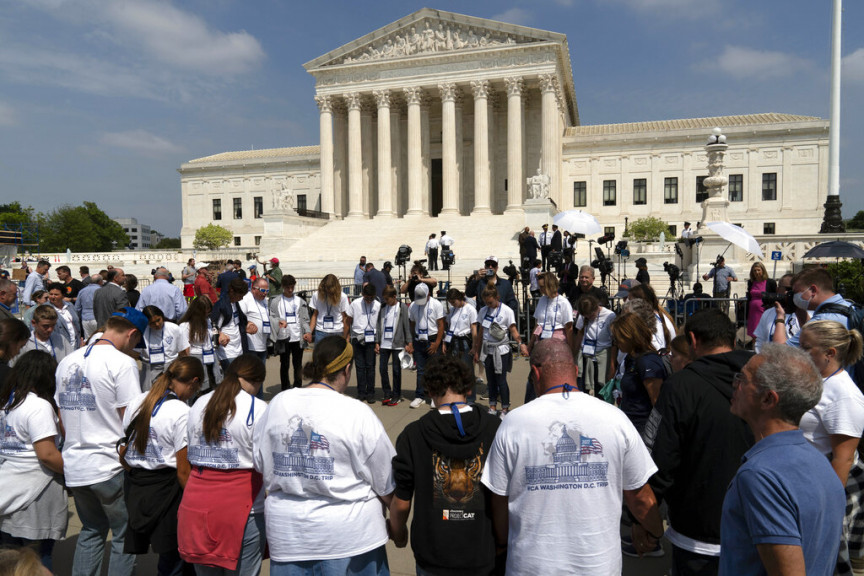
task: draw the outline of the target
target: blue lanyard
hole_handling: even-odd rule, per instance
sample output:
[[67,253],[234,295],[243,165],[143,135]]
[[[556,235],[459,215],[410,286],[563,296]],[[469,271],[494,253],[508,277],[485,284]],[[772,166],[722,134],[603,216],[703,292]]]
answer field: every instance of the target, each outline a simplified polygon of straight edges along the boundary
[[[47,341],[51,348],[51,353],[55,360],[56,360],[56,353],[55,348],[52,341],[51,340],[50,335]],[[33,334],[33,338],[34,346],[36,350],[39,350],[39,346],[36,338],[35,331]]]
[[249,412],[247,416],[246,423],[247,427],[251,427],[254,423],[254,414],[255,396],[250,394],[251,399],[251,403]]
[[321,381],[317,382],[314,382],[314,384],[319,384],[325,386],[330,389],[336,392],[335,388],[325,382]]
[[458,316],[451,321],[450,330],[451,332],[455,333],[456,328],[464,313],[464,309],[465,303],[459,310],[458,308]]
[[283,295],[283,304],[285,312],[285,317],[287,318],[289,314],[288,306],[288,302],[294,303],[294,308],[289,312],[296,315],[297,306],[295,302],[293,296],[290,300]]
[[[553,330],[555,328],[555,324],[557,320],[557,315],[559,303],[558,296],[555,296],[555,309],[553,315],[553,319],[552,326]],[[544,310],[544,314],[543,329],[545,329],[547,324],[548,310],[549,304],[547,298],[547,304]]]
[[555,389],[562,388],[562,394],[564,398],[569,398],[569,392],[575,390],[579,389],[575,386],[571,385],[568,383],[564,383],[564,384],[553,386],[547,389],[545,393],[548,393]]
[[10,409],[10,407],[13,403],[15,394],[13,389],[10,393],[8,401],[4,410],[6,414],[8,414]]
[[[842,367],[841,367],[836,370],[836,371],[826,378],[823,380],[826,381],[833,377],[845,369]],[[11,399],[10,402],[11,404]]]
[[367,309],[365,301],[360,304],[362,304],[363,311],[367,319],[367,323],[366,328],[372,329],[371,320],[371,316],[374,311],[374,302],[371,307],[371,311]]
[[459,405],[467,405],[467,402],[453,402],[443,404],[443,406],[449,406],[452,413],[454,417],[460,437],[465,437],[466,433],[464,429],[462,420],[461,415],[457,407]]
[[[430,302],[426,302],[428,303],[424,306],[423,320],[424,318],[426,326],[425,328],[428,332],[429,324],[430,326],[429,318],[429,314]],[[419,325],[418,328],[419,330]]]
[[89,355],[91,353],[92,349],[98,342],[105,341],[109,342],[115,349],[116,351],[116,346],[111,340],[103,338],[99,338],[101,339],[97,339],[94,343],[89,346],[85,352],[84,356],[85,360]]
[[[160,345],[159,350],[160,348],[164,354],[164,327],[160,332]],[[151,338],[150,340],[149,336],[152,336],[153,332],[148,327],[148,338],[147,341],[148,346],[148,350],[153,348]]]
[[163,394],[159,401],[155,405],[151,414],[151,417],[155,417],[165,400],[171,396],[176,399],[177,397],[173,391],[169,389]]

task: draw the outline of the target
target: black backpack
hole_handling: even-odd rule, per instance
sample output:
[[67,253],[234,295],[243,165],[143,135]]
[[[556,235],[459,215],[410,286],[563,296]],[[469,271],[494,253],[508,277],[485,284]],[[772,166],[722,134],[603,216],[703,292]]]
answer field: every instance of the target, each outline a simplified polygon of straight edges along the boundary
[[[847,300],[848,306],[837,303],[829,303],[819,308],[819,313],[842,315],[847,318],[847,328],[850,330],[855,329],[864,336],[864,308],[853,302]],[[848,369],[850,374],[858,387],[864,394],[864,357]]]

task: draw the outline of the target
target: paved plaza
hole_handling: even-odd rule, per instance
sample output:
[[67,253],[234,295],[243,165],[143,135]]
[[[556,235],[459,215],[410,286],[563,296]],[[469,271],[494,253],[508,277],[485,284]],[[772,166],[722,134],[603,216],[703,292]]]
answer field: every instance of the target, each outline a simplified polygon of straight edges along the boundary
[[[408,400],[395,407],[386,407],[377,402],[372,408],[383,424],[390,438],[394,443],[397,437],[407,424],[419,418],[427,412],[429,408],[410,409],[408,403],[413,397],[416,379],[416,371],[403,371],[403,395]],[[66,539],[57,544],[54,555],[54,571],[59,576],[66,576],[70,574],[76,541],[81,525],[74,511],[74,503],[70,497],[70,521]],[[660,576],[668,573],[669,561],[668,543],[665,543],[667,550],[666,556],[662,558],[635,559],[624,556],[624,575]],[[398,576],[407,576],[415,574],[414,561],[410,546],[399,550],[390,541],[387,546],[387,550],[391,573]],[[517,359],[509,378],[513,407],[521,405],[528,374],[528,359]],[[269,398],[279,392],[278,370],[279,366],[279,358],[273,357],[267,361],[268,372],[265,387],[265,398]],[[154,553],[144,556],[139,556],[135,574],[139,576],[155,574],[157,557]],[[351,396],[357,388],[353,377],[347,393]],[[262,576],[269,576],[269,561],[265,561]],[[307,351],[304,356],[304,361],[311,359],[311,351]],[[381,392],[376,379],[376,389],[379,401]],[[107,555],[102,574],[107,574]],[[485,404],[483,400],[478,401]]]

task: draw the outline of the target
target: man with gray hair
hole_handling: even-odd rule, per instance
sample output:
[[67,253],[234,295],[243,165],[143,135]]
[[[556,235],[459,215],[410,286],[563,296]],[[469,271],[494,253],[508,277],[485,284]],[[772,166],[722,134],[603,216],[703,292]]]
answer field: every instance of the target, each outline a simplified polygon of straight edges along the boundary
[[808,353],[796,348],[768,343],[759,355],[752,358],[734,378],[731,412],[745,421],[759,440],[742,458],[742,464],[730,485],[723,504],[720,567],[720,575],[782,574],[832,575],[834,571],[840,545],[845,507],[845,490],[827,459],[805,439],[798,426],[802,415],[815,406],[822,395],[822,379]]
[[96,291],[103,285],[103,280],[100,274],[95,274],[88,278],[89,281],[79,293],[75,303],[75,308],[81,321],[85,341],[90,338],[98,326],[94,311],[94,298]]
[[0,278],[0,320],[7,319],[15,319],[15,316],[11,313],[11,308],[14,304],[17,298],[17,285],[12,281],[7,278]]
[[173,322],[177,322],[187,310],[187,305],[184,296],[180,289],[169,282],[170,272],[164,267],[159,267],[154,272],[154,282],[143,289],[141,296],[135,308],[140,311],[146,306],[153,305],[157,307],[165,314],[164,318]]

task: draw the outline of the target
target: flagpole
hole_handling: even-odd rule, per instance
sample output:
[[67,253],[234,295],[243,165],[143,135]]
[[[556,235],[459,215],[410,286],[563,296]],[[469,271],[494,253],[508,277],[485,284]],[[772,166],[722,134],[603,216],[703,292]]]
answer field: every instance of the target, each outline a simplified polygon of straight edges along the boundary
[[824,205],[825,213],[820,233],[836,233],[845,231],[841,210],[842,205],[839,193],[839,179],[840,175],[839,164],[841,96],[841,56],[842,0],[833,0],[832,48],[831,55],[831,80],[830,113],[828,177],[828,194]]

